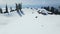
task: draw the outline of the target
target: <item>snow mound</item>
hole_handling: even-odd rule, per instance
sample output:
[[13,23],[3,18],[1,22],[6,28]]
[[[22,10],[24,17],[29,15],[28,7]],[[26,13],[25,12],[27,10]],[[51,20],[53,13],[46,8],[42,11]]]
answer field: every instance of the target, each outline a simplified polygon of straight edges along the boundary
[[[37,13],[38,10],[33,9],[35,10],[29,9],[25,8],[27,9],[22,9],[22,11],[23,11],[25,15],[24,14],[21,18],[16,11],[12,12],[8,14],[9,13],[5,14],[0,14],[0,34],[60,34],[60,16],[58,15],[47,15],[47,16],[40,14]],[[37,17],[37,18],[34,17],[38,16]],[[41,10],[41,9],[40,8],[40,10]],[[32,14],[32,12],[33,12],[33,13]],[[44,11],[44,13],[45,13],[45,12]]]

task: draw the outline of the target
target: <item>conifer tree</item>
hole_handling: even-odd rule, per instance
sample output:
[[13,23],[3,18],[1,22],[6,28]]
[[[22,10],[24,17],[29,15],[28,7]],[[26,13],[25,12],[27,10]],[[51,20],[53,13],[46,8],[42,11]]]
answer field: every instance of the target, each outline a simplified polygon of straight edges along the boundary
[[18,6],[16,2],[16,9],[15,9],[16,11]]
[[54,7],[51,7],[51,12],[54,13]]
[[4,13],[2,11],[2,8],[0,8],[0,13]]
[[3,13],[8,13],[8,8],[6,4],[6,11]]
[[49,10],[49,5],[47,8],[48,12]]
[[12,7],[10,7],[10,12],[12,12]]
[[21,11],[22,7],[22,3],[21,2],[18,6],[20,11]]

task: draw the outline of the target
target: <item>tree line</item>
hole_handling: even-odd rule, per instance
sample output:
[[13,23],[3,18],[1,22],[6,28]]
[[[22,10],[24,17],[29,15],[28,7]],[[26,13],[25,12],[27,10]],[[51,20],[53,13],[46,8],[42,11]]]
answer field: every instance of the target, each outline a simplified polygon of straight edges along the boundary
[[[11,6],[10,8],[10,12],[17,11],[21,10],[19,11],[21,11],[22,7],[22,3],[17,4],[16,2],[15,7],[14,11]],[[4,13],[2,8],[0,8],[0,12],[1,14],[5,13],[9,13],[7,4],[6,4]]]
[[50,6],[46,7],[40,7],[46,9],[48,11],[52,12],[52,14],[60,15],[60,11],[59,11],[60,7],[58,7],[59,9],[58,9],[54,7],[48,7]]

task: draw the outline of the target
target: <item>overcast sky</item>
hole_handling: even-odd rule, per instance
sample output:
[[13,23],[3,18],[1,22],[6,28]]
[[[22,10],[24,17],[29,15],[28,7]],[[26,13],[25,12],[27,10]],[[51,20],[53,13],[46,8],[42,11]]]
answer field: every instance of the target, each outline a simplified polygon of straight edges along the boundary
[[11,5],[15,3],[19,3],[22,2],[24,6],[25,5],[28,5],[26,4],[33,5],[60,5],[60,0],[0,0],[0,5],[5,5],[7,3],[9,5]]

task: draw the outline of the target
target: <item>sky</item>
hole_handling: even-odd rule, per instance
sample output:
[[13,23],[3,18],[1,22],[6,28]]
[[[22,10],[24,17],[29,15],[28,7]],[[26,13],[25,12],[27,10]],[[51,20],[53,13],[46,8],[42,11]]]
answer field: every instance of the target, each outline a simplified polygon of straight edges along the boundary
[[7,5],[12,5],[16,3],[21,3],[21,1],[23,5],[60,5],[60,0],[0,0],[0,5],[4,5],[9,4]]

